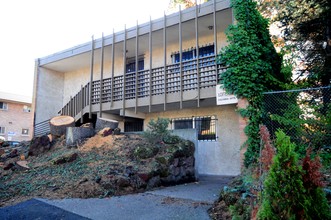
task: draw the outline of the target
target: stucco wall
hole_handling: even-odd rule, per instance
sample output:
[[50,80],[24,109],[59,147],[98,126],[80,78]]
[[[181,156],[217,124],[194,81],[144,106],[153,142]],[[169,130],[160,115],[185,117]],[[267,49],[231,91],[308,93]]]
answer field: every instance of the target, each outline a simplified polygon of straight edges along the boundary
[[196,159],[197,160],[198,172],[199,174],[214,175],[239,175],[241,170],[240,151],[241,141],[240,143],[239,121],[240,117],[236,111],[236,105],[227,105],[221,106],[203,108],[187,109],[147,114],[144,123],[145,130],[150,119],[157,119],[158,117],[169,118],[182,118],[196,116],[216,116],[218,120],[217,121],[216,132],[218,137],[217,141],[198,141],[198,155]]
[[43,121],[47,120],[54,116],[58,115],[58,111],[63,107],[64,74],[59,72],[54,71],[39,67],[38,78],[36,85],[37,89],[36,95],[35,112],[36,110],[35,122],[36,124]]

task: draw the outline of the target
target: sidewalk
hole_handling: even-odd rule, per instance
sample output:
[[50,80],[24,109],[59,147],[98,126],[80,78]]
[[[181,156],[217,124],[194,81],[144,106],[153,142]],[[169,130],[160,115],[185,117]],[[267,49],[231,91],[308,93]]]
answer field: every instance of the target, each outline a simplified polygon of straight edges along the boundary
[[[207,211],[211,206],[214,201],[218,198],[219,190],[231,180],[231,177],[221,177],[205,176],[200,178],[199,182],[157,189],[143,193],[103,199],[75,199],[53,200],[42,199],[32,200],[10,207],[0,208],[0,219],[37,219],[35,218],[21,218],[23,213],[29,212],[33,212],[34,208],[38,209],[37,211],[41,212],[41,209],[33,206],[29,208],[29,202],[40,203],[39,206],[46,207],[44,211],[44,215],[39,216],[38,219],[119,219],[151,219],[155,220],[162,219],[209,219]],[[54,218],[50,217],[49,212],[55,212],[59,214],[58,218]],[[10,210],[16,210],[22,215],[19,216],[14,214],[10,215]],[[17,209],[17,206],[26,206],[25,209]],[[32,216],[27,214],[26,217]]]

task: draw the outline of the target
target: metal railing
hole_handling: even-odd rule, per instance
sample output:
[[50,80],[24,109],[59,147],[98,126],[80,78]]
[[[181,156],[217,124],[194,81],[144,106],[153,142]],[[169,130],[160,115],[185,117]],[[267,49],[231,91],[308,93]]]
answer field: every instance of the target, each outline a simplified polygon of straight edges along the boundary
[[[73,97],[71,97],[69,101],[59,112],[61,114],[69,115],[74,117],[82,112],[86,106],[100,103],[100,98],[102,103],[122,101],[125,93],[125,100],[140,98],[164,94],[174,93],[184,91],[194,90],[216,86],[219,79],[219,75],[226,70],[226,68],[216,63],[214,54],[197,59],[187,60],[182,62],[182,72],[180,72],[180,63],[171,64],[165,67],[153,68],[151,74],[149,70],[144,70],[138,71],[136,77],[136,72],[125,73],[124,75],[104,79],[102,83],[102,87],[101,89],[100,80],[92,81],[91,101],[90,98],[90,83],[88,83]],[[100,90],[102,89],[102,97],[100,97]],[[197,68],[198,62],[199,64],[199,68]],[[113,89],[111,88],[113,84]]]

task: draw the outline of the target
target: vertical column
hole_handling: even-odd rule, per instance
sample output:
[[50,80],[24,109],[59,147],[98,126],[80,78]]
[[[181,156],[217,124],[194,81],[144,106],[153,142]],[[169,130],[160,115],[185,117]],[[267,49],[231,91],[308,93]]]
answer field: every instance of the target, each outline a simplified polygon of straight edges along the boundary
[[126,40],[127,36],[125,35],[127,35],[126,24],[124,27],[124,32],[123,49],[123,80],[122,97],[122,102],[123,112],[123,116],[125,116],[125,108],[126,106],[125,107],[126,94],[125,90],[126,86],[126,45],[127,47],[126,42],[127,44]]
[[150,20],[149,25],[150,25],[149,36],[149,52],[150,56],[149,63],[150,66],[149,71],[149,112],[151,112],[152,93],[152,23],[151,18],[150,16]]
[[213,3],[213,23],[214,29],[213,27],[214,33],[214,47],[215,63],[216,79],[216,86],[218,83],[218,71],[216,59],[217,59],[217,53],[218,49],[217,44],[217,33],[216,16],[216,0],[214,0]]
[[138,96],[138,75],[139,67],[138,62],[139,62],[138,58],[139,44],[139,30],[138,21],[137,19],[136,26],[136,39],[135,56],[135,113],[137,113]]
[[200,73],[199,64],[200,66],[199,59],[199,32],[198,19],[198,15],[199,11],[198,9],[197,0],[195,0],[196,10],[195,18],[195,22],[196,46],[196,64],[197,82],[197,107],[200,107]]
[[180,109],[182,109],[183,101],[183,85],[182,87],[183,82],[182,69],[183,71],[182,64],[182,14],[181,7],[179,4],[179,58],[180,64],[179,62],[180,68],[180,100]]
[[103,68],[104,64],[104,35],[102,32],[101,52],[101,60],[100,67],[101,65],[100,74],[100,92],[99,109],[99,114],[101,118],[102,116],[102,105],[103,89],[103,72],[104,66]]
[[93,76],[94,60],[94,36],[92,36],[91,47],[91,56],[90,73],[90,80],[89,97],[89,119],[92,119],[92,92]]
[[166,111],[167,95],[167,54],[166,49],[167,49],[166,28],[166,15],[164,12],[164,20],[163,35],[163,39],[164,55],[164,111]]
[[81,113],[80,111],[81,115],[80,122],[83,123],[83,117],[84,103],[84,95],[85,91],[84,90],[83,85],[81,85]]
[[114,106],[113,105],[113,101],[114,87],[114,67],[115,63],[114,65],[115,57],[114,59],[115,51],[115,37],[114,28],[113,31],[112,36],[112,40],[111,57],[111,63],[112,61],[111,70],[111,94],[110,107]]

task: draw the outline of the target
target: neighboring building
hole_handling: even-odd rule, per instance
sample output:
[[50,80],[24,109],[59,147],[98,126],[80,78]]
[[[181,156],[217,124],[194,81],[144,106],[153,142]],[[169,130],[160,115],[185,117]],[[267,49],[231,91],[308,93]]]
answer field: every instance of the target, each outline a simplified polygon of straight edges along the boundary
[[196,153],[198,174],[223,175],[239,175],[241,167],[241,155],[240,150],[245,138],[242,134],[242,119],[237,112],[236,100],[230,99],[217,103],[215,98],[221,99],[225,93],[219,91],[217,98],[216,93],[220,75],[226,68],[215,62],[217,52],[227,44],[225,31],[229,24],[234,22],[229,0],[215,0],[142,24],[84,44],[36,60],[35,85],[34,91],[35,121],[35,136],[47,132],[48,119],[59,114],[71,115],[76,118],[77,124],[100,118],[119,120],[121,131],[141,131],[147,127],[149,121],[158,117],[166,117],[171,119],[171,129],[197,128],[199,142]]
[[0,92],[0,137],[4,137],[6,141],[27,141],[31,140],[33,132],[33,114],[31,110],[31,98],[24,96],[12,94],[8,93]]

